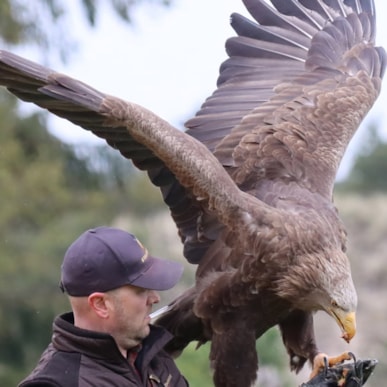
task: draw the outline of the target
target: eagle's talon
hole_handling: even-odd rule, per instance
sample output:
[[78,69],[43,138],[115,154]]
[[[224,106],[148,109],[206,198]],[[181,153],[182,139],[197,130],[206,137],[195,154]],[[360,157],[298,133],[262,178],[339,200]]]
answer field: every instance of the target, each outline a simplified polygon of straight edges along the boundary
[[324,353],[320,353],[316,355],[313,361],[313,368],[311,373],[310,378],[311,379],[317,375],[318,375],[322,368],[326,370],[329,367],[342,363],[347,360],[351,360],[353,355],[349,352],[345,352],[337,356],[330,357]]

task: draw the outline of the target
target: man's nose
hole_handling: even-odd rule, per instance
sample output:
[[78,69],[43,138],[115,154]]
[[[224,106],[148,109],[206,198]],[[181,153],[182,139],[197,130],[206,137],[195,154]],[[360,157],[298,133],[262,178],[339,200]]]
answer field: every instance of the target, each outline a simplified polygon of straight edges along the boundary
[[155,304],[160,302],[160,296],[158,292],[154,290],[151,290],[149,294],[149,301],[151,304]]

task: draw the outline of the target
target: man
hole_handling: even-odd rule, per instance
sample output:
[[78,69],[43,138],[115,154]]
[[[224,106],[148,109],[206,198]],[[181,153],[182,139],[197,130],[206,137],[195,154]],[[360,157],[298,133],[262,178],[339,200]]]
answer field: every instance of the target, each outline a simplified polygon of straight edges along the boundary
[[171,289],[180,279],[183,270],[180,264],[150,256],[147,251],[133,235],[118,229],[107,227],[100,227],[85,232],[70,246],[65,254],[61,270],[61,289],[68,294],[72,312],[59,316],[54,320],[52,340],[35,369],[19,386],[62,387],[166,386],[171,387],[184,387],[189,385],[177,368],[172,358],[164,352],[163,348],[172,336],[162,328],[150,325],[150,313],[153,305],[161,300],[157,291]]

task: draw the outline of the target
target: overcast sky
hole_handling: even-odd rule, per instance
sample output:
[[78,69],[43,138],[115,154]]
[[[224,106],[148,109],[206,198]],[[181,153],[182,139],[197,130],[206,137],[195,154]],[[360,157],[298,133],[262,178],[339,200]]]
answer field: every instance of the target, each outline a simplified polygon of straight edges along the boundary
[[[176,0],[171,8],[144,6],[139,7],[133,15],[134,24],[130,26],[119,21],[112,13],[105,3],[101,2],[104,7],[101,11],[96,30],[87,27],[83,16],[76,7],[72,9],[72,32],[80,42],[78,51],[71,56],[67,66],[59,63],[55,68],[87,83],[102,91],[145,106],[178,127],[194,113],[204,100],[214,90],[220,63],[226,59],[224,48],[225,40],[234,34],[229,24],[229,16],[233,11],[248,15],[241,0]],[[66,141],[73,143],[95,141],[96,137],[60,119],[52,121],[53,131]],[[387,88],[386,84],[379,99],[362,126],[377,120],[380,126],[386,126]],[[382,17],[387,14],[387,1],[376,0],[377,6],[378,34],[377,43],[387,48],[387,27]],[[345,173],[349,158],[345,163],[341,173]],[[356,142],[358,135],[352,145],[357,146]],[[68,4],[78,4],[74,0]]]

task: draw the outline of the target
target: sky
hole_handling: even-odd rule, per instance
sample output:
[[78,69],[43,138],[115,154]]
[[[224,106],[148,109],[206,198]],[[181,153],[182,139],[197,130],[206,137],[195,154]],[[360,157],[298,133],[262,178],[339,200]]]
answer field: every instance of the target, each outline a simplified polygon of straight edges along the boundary
[[[144,106],[176,126],[181,127],[185,120],[191,117],[210,94],[215,90],[219,66],[226,58],[224,47],[226,39],[235,35],[228,22],[233,11],[249,16],[240,0],[174,0],[173,6],[169,8],[145,5],[137,8],[133,14],[133,25],[128,25],[118,20],[113,14],[106,2],[101,2],[102,8],[96,29],[89,29],[78,6],[78,0],[71,0],[71,32],[79,42],[78,49],[72,53],[67,64],[57,62],[55,69],[81,80],[102,91]],[[53,132],[66,142],[79,144],[101,141],[93,135],[63,120],[50,118]],[[386,127],[387,86],[386,84],[378,100],[362,125],[360,132],[365,130],[370,123],[377,122],[379,127]],[[387,26],[381,17],[387,14],[387,1],[375,0],[377,13],[377,44],[387,48]],[[354,151],[363,140],[360,133],[355,136],[340,169],[339,176],[345,176],[349,169]],[[386,131],[382,130],[387,139]]]

